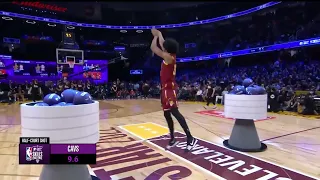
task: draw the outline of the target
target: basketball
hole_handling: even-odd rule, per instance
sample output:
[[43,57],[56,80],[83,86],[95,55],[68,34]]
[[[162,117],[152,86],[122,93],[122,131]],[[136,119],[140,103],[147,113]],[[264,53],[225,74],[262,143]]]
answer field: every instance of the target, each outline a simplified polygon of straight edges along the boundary
[[75,94],[79,93],[81,91],[75,90],[74,89]]
[[39,102],[34,105],[35,106],[50,106],[46,103],[42,102]]
[[50,94],[49,94],[44,97],[44,102],[48,104],[50,106],[57,104],[61,101],[61,97],[58,95],[54,93]]
[[247,95],[258,95],[258,89],[254,87],[247,87],[246,90]]
[[67,89],[65,90],[61,93],[61,97],[64,102],[69,103],[73,103],[74,97],[77,92],[75,90],[71,89]]
[[253,80],[249,78],[247,78],[243,80],[243,86],[246,87],[247,87],[253,84]]
[[73,103],[74,105],[85,104],[89,104],[93,102],[91,95],[87,92],[80,92],[76,94],[75,94]]
[[246,92],[245,87],[243,86],[238,85],[234,87],[232,92],[235,94],[245,94]]
[[267,93],[265,89],[266,88],[264,88],[260,86],[254,85],[254,88],[256,88],[258,94],[261,95],[266,94]]

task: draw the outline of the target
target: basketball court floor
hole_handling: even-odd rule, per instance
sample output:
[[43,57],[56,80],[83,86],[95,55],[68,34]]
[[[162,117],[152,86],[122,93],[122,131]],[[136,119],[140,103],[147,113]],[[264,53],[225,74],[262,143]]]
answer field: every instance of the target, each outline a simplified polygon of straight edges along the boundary
[[[224,118],[222,106],[215,110],[204,110],[203,104],[186,102],[180,103],[180,109],[186,118],[193,135],[199,139],[199,145],[190,153],[184,154],[185,138],[179,125],[175,120],[176,136],[180,143],[174,148],[169,151],[164,150],[168,140],[166,122],[158,100],[120,100],[118,101],[100,101],[100,141],[97,146],[97,164],[90,166],[91,171],[102,180],[114,179],[133,180],[179,179],[202,180],[224,179],[233,180],[251,180],[255,179],[262,180],[285,180],[292,179],[296,180],[315,179],[320,179],[320,119],[295,116],[290,115],[270,114],[268,119],[257,121],[256,126],[261,140],[268,145],[268,150],[258,153],[241,153],[227,149],[222,145],[223,140],[229,138],[235,120]],[[18,144],[20,133],[20,111],[19,104],[13,105],[0,105],[0,112],[0,180],[34,180],[39,178],[42,165],[18,165]]]

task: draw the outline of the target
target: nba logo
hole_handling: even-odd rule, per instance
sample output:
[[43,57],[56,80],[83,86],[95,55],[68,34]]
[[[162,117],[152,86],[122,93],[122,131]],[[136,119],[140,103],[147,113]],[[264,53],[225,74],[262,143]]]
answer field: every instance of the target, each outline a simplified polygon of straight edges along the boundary
[[26,147],[26,160],[28,161],[32,161],[33,159],[32,155],[33,153],[32,149],[34,148],[30,147]]

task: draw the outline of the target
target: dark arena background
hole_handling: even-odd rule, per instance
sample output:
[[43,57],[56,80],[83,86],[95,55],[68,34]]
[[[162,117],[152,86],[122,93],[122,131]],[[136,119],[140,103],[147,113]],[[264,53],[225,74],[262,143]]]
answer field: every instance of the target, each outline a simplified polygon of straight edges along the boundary
[[[93,179],[109,180],[113,179],[134,180],[176,179],[205,180],[221,179],[234,180],[291,180],[320,179],[320,41],[320,3],[311,1],[284,2],[278,1],[262,2],[74,2],[9,1],[0,3],[0,163],[3,167],[0,171],[0,180],[64,180],[75,175],[65,167],[64,178],[48,174],[48,169],[62,165],[39,165],[22,163],[21,159],[31,161],[29,145],[22,156],[19,138],[27,134],[34,137],[49,137],[51,143],[55,144],[56,136],[67,138],[93,132],[90,122],[97,120],[96,133],[97,137],[94,159],[85,165]],[[174,71],[177,88],[173,91],[174,99],[167,98],[167,90],[160,78],[160,70],[168,62],[155,53],[152,41],[155,34],[153,29],[159,30],[165,39],[173,37],[179,44]],[[47,95],[54,93],[59,97],[67,89],[85,91],[94,101],[76,105],[75,101],[68,107],[35,107],[38,103],[46,100]],[[70,115],[74,125],[85,123],[80,129],[66,132],[43,128],[46,124],[52,128],[56,122],[60,127],[68,126],[68,120],[52,120],[54,116]],[[191,152],[185,153],[190,143],[185,142],[184,119],[187,123],[193,138],[198,140]],[[166,111],[173,115],[175,143],[169,134]],[[98,116],[78,115],[89,111],[97,102]],[[74,164],[78,163],[78,156],[64,155],[65,159]],[[168,110],[163,106],[165,100],[179,106]],[[39,118],[43,121],[41,132],[35,132]],[[249,92],[248,88],[262,88],[262,93]],[[81,108],[72,110],[57,111],[53,108]],[[246,77],[251,79],[247,89],[243,81]],[[175,145],[170,149],[165,150],[168,142]],[[249,149],[256,139],[257,148]],[[254,97],[263,97],[261,105]],[[160,50],[162,43],[158,40],[156,45]],[[23,109],[32,103],[32,110]],[[77,140],[67,141],[76,145]],[[244,87],[243,92],[238,91],[240,86]],[[68,167],[78,167],[69,163]],[[45,164],[37,159],[36,163]]]

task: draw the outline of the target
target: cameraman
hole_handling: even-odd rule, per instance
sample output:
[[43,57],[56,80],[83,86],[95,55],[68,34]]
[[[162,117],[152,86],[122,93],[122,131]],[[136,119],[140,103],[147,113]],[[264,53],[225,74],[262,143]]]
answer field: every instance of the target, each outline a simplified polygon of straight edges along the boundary
[[270,88],[272,89],[268,89],[268,112],[274,112],[276,113],[280,111],[279,94],[275,87]]
[[149,91],[150,87],[148,83],[147,82],[143,84],[142,87],[143,96],[142,99],[145,98],[143,99],[147,99],[149,94]]
[[304,108],[301,114],[306,115],[318,115],[318,113],[316,111],[315,103],[314,98],[312,94],[312,93],[309,92],[305,97],[304,101],[303,102]]

